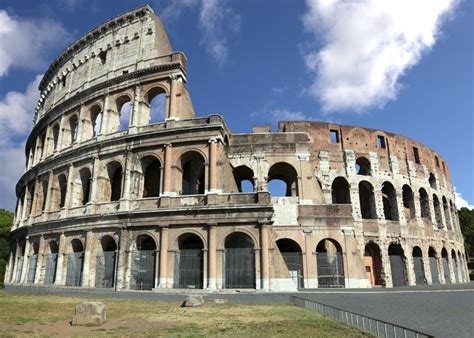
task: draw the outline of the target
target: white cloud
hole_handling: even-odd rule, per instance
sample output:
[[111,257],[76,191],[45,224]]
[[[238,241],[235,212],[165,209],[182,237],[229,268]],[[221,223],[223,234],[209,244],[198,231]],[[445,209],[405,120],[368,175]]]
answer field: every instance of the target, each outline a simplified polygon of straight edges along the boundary
[[16,200],[14,191],[16,182],[23,172],[25,165],[24,140],[32,127],[32,122],[34,114],[34,108],[39,95],[37,87],[43,75],[37,75],[33,81],[29,83],[24,93],[16,92],[8,92],[0,101],[0,162],[2,165],[2,175],[0,175],[0,208],[14,209]]
[[168,24],[173,24],[182,14],[186,10],[194,8],[199,2],[199,0],[170,0],[167,6],[165,6],[163,10],[161,10],[157,13],[162,21]]
[[370,0],[306,0],[308,9],[303,18],[304,28],[313,35],[313,44],[322,43],[322,48],[318,50],[314,48],[304,52],[305,64],[316,75],[308,92],[321,101],[325,112],[349,110],[359,111],[374,106],[381,108],[389,101],[395,99],[401,87],[399,81],[406,71],[419,62],[423,54],[432,48],[440,32],[440,27],[447,15],[452,12],[458,1],[454,0],[404,0],[392,1]]
[[271,124],[276,127],[279,121],[289,121],[306,120],[310,120],[311,118],[303,113],[296,111],[292,111],[285,108],[266,108],[250,114],[251,118],[256,121],[260,124]]
[[71,36],[64,28],[61,24],[56,21],[48,19],[32,20],[28,20],[14,17],[10,15],[4,10],[0,10],[0,77],[6,75],[10,69],[19,68],[33,70],[37,70],[43,68],[47,65],[48,53],[53,47],[71,40]]
[[472,210],[473,208],[474,210],[474,205],[470,203],[462,197],[461,193],[460,193],[456,191],[456,187],[454,187],[455,193],[454,191],[455,197],[455,203],[458,210],[464,207]]
[[207,51],[214,59],[220,63],[226,62],[229,52],[229,46],[228,37],[236,33],[240,30],[240,16],[235,13],[231,8],[226,5],[224,0],[202,0],[201,3],[199,17],[199,27],[202,33],[201,44],[205,47]]

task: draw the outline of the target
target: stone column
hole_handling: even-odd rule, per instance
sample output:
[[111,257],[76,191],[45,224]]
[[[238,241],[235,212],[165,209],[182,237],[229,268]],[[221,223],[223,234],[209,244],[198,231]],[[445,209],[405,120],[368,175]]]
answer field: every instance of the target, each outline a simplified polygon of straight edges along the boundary
[[66,254],[66,239],[64,233],[61,233],[59,238],[58,253],[56,271],[56,276],[55,280],[54,285],[64,285],[65,280],[64,279],[63,273],[64,257]]
[[46,197],[45,208],[45,213],[48,213],[52,211],[52,202],[53,192],[54,190],[52,189],[53,185],[54,175],[52,169],[50,172],[49,170],[48,181],[48,189]]
[[426,282],[428,285],[432,285],[433,283],[431,272],[430,260],[429,256],[429,252],[428,250],[424,250],[423,255],[423,268],[425,276]]
[[14,259],[13,250],[12,252],[10,245],[9,247],[9,256],[7,265],[5,271],[4,280],[4,284],[9,284],[11,280],[11,272],[13,264]]
[[18,266],[19,256],[21,248],[20,247],[18,239],[16,243],[16,247],[15,254],[13,260],[13,266],[12,273],[10,277],[10,283],[14,283],[16,282],[16,278]]
[[209,181],[208,192],[213,193],[215,193],[217,189],[217,142],[218,142],[217,138],[213,138],[209,140]]
[[35,275],[33,283],[35,284],[39,284],[43,265],[44,258],[45,244],[44,236],[42,234],[40,237],[39,244],[37,260],[37,265],[35,273]]
[[[24,222],[28,215],[27,215],[29,207],[28,208],[30,198],[29,189],[29,184],[26,184],[25,189],[23,202],[22,213],[20,220],[20,226],[22,226]],[[33,202],[31,201],[30,201],[31,203]]]
[[159,277],[159,287],[162,288],[166,288],[167,286],[167,270],[168,248],[168,230],[169,232],[168,226],[165,226],[161,228],[161,235],[160,254]]
[[125,166],[123,173],[122,197],[120,203],[120,209],[128,209],[130,202],[133,183],[133,170],[134,165],[133,160],[134,154],[130,151],[127,150],[125,154],[126,159]]
[[416,285],[416,279],[414,269],[414,265],[412,252],[413,248],[412,247],[407,245],[406,248],[409,250],[405,250],[406,264],[406,269],[408,285],[412,286]]
[[209,268],[208,277],[208,289],[215,290],[216,288],[216,282],[217,274],[216,276],[217,260],[216,258],[217,254],[217,237],[216,232],[217,224],[210,224],[208,232],[209,239],[208,252],[208,270]]
[[30,252],[30,242],[29,237],[26,237],[25,250],[23,256],[23,262],[21,274],[20,284],[26,284],[27,280],[27,275],[29,262]]
[[448,250],[447,255],[448,253],[448,261],[449,277],[452,285],[453,284],[455,283],[454,270],[452,262],[453,258],[451,255],[451,254]]
[[172,74],[170,78],[171,79],[170,84],[170,101],[169,110],[168,114],[167,119],[179,119],[179,115],[178,117],[176,106],[177,107],[176,101],[177,99],[176,93],[177,91],[177,87],[178,83],[177,82],[178,78],[177,74]]
[[128,247],[128,229],[121,229],[119,242],[118,261],[116,276],[117,276],[116,285],[116,290],[125,289],[127,284],[125,280],[126,270],[128,259],[129,252]]
[[[98,195],[99,191],[98,182],[98,178],[100,174],[100,167],[101,163],[98,157],[96,155],[93,159],[93,165],[91,177],[90,195],[90,199],[89,203],[93,205],[95,205],[98,201]],[[95,212],[94,207],[92,207],[90,212]]]
[[73,164],[70,164],[68,170],[67,184],[64,209],[64,216],[67,216],[68,212],[72,205],[72,201],[74,188],[74,178],[75,180],[74,169],[75,169]]
[[166,144],[164,145],[165,149],[164,170],[164,180],[163,195],[166,196],[171,196],[175,195],[172,185],[172,160],[173,162],[172,145],[170,144]]
[[86,234],[86,238],[84,252],[83,272],[82,285],[83,287],[87,287],[91,286],[90,273],[91,258],[92,248],[93,250],[94,233],[90,230],[88,230]]
[[270,225],[268,224],[262,223],[260,228],[261,242],[261,271],[262,289],[269,291],[269,233]]

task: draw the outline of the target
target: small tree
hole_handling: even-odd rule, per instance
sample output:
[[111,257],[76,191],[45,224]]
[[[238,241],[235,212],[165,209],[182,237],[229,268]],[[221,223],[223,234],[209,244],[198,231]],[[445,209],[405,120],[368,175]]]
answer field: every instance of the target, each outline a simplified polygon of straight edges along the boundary
[[0,209],[0,287],[3,288],[4,284],[4,276],[9,252],[8,248],[9,248],[8,240],[7,238],[10,231],[13,220],[13,213],[9,211],[4,209]]
[[463,207],[458,212],[461,231],[463,235],[464,239],[465,249],[470,258],[474,258],[474,211],[467,208]]

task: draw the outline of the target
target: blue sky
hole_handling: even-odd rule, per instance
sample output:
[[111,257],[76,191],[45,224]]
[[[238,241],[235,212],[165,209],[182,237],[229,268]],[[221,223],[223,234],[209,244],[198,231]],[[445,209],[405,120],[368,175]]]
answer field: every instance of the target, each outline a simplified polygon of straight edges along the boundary
[[[174,0],[152,1],[148,3],[163,20],[174,49],[182,51],[188,56],[188,86],[198,116],[221,113],[233,132],[249,132],[253,126],[271,122],[275,129],[278,119],[312,119],[386,130],[410,137],[436,150],[446,159],[454,185],[461,196],[457,205],[474,204],[473,74],[473,1],[439,0],[361,1],[319,0],[296,1],[292,0],[233,0]],[[62,49],[90,29],[115,16],[143,4],[137,1],[85,0],[18,1],[4,0],[0,6],[0,159],[3,169],[0,179],[0,208],[15,209],[14,185],[24,168],[23,142],[30,129],[37,94],[35,86],[39,77]]]

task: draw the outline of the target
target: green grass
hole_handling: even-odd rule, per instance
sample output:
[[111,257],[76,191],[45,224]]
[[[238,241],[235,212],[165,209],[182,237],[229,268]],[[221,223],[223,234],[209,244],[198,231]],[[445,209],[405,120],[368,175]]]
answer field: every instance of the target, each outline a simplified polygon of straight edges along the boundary
[[166,302],[135,300],[98,299],[107,305],[107,322],[100,327],[75,327],[68,325],[73,315],[75,306],[88,298],[14,294],[0,292],[0,336],[139,336],[194,337],[332,337],[362,337],[367,335],[342,323],[321,316],[316,313],[288,305],[261,305],[223,304],[207,303],[199,308],[181,308],[179,302]]

